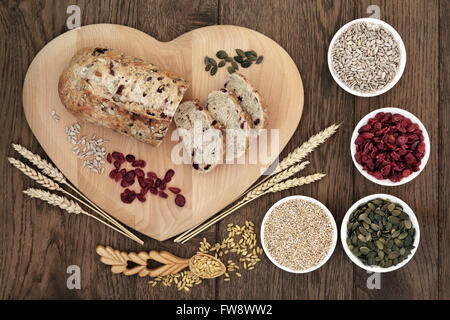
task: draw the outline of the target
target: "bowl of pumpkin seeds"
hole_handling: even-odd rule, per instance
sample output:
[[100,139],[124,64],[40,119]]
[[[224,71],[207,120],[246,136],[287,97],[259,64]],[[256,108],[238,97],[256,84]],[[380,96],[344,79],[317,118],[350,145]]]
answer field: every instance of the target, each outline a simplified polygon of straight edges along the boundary
[[415,253],[419,244],[420,238],[420,231],[418,221],[413,211],[405,202],[398,198],[387,194],[375,194],[363,198],[356,202],[347,212],[343,220],[341,227],[341,241],[344,249],[349,258],[358,266],[368,271],[375,272],[390,272],[399,269],[405,265],[411,260]]

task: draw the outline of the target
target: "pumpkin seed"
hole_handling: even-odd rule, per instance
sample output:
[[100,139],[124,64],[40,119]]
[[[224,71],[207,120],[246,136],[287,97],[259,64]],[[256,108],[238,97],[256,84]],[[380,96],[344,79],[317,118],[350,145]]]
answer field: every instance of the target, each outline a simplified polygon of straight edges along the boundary
[[256,59],[256,64],[260,64],[263,60],[263,56],[259,56],[257,60]]
[[220,59],[224,59],[224,58],[228,57],[228,54],[223,50],[221,50],[216,53],[216,57]]
[[239,70],[239,68],[237,64],[233,61],[231,63],[233,68],[236,70]]
[[252,62],[248,60],[246,60],[241,63],[241,67],[246,68],[250,67],[252,64]]
[[235,49],[235,50],[238,55],[239,56],[243,58],[245,58],[245,52],[243,50],[239,49]]
[[205,71],[209,71],[211,69],[212,65],[211,64],[207,64],[205,68]]
[[212,58],[210,58],[208,59],[210,64],[214,65],[212,66],[217,66],[217,65],[216,61]]
[[225,62],[225,61],[220,61],[218,65],[219,68],[223,67],[223,65],[224,67],[226,63]]
[[231,62],[233,59],[234,58],[227,56],[229,57],[225,57],[224,60],[227,62]]
[[230,74],[231,74],[233,73],[237,70],[235,69],[231,66],[230,65],[227,69]]
[[362,254],[366,255],[370,252],[369,248],[365,247],[360,247],[360,249],[359,249]]
[[211,73],[210,71],[211,76],[215,75],[218,69],[217,65],[215,66],[211,69]]

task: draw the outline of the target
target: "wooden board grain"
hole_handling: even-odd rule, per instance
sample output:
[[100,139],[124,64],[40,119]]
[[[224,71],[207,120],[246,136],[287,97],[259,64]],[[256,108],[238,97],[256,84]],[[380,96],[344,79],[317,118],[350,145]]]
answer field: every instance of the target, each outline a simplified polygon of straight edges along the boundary
[[[274,160],[287,143],[297,127],[303,110],[303,87],[299,72],[291,58],[281,47],[264,35],[246,28],[231,26],[213,26],[192,31],[168,42],[160,42],[140,31],[124,26],[105,24],[87,26],[65,33],[53,40],[40,51],[29,68],[25,79],[23,97],[25,114],[30,127],[45,151],[70,181],[92,200],[116,218],[133,228],[155,239],[165,240],[207,219],[234,200],[253,183]],[[213,78],[204,69],[204,59],[205,55],[214,56],[219,49],[232,53],[235,48],[252,49],[265,57],[263,63],[241,71],[259,91],[267,103],[269,116],[267,130],[277,129],[279,138],[278,145],[265,162],[259,161],[251,165],[249,158],[244,163],[222,165],[206,175],[194,171],[189,164],[175,163],[173,152],[179,142],[172,139],[172,129],[168,132],[161,146],[155,148],[114,132],[108,128],[99,127],[77,119],[66,110],[58,98],[57,85],[61,73],[76,52],[84,47],[100,47],[113,48],[153,63],[165,70],[171,70],[191,82],[191,86],[183,99],[198,99],[205,105],[208,92],[221,88],[228,74],[225,68],[220,69]],[[113,166],[107,164],[105,174],[99,175],[82,166],[82,161],[72,154],[72,145],[68,143],[63,129],[77,121],[82,125],[80,136],[85,135],[89,138],[94,134],[108,141],[105,145],[107,152],[118,151],[135,155],[139,159],[145,159],[149,165],[144,169],[154,171],[161,177],[169,169],[174,169],[176,173],[170,185],[180,187],[187,200],[186,207],[178,208],[172,198],[168,201],[148,194],[149,201],[144,204],[137,201],[130,205],[122,203],[119,196],[122,188],[107,177]],[[54,109],[61,118],[59,124],[52,121],[50,111]],[[209,198],[208,193],[220,196]],[[267,149],[271,150],[270,138]]]

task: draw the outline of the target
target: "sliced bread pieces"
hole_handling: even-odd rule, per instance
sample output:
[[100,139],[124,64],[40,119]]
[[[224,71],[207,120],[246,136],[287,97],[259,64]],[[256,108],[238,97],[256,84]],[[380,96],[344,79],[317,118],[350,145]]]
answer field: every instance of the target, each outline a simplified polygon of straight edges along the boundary
[[211,171],[223,158],[223,145],[224,145],[222,128],[218,121],[213,119],[208,111],[200,105],[198,100],[188,101],[181,104],[174,115],[174,121],[178,129],[185,129],[178,132],[183,141],[185,149],[192,160],[192,164],[194,169],[204,173]]
[[245,112],[244,112],[239,104],[237,97],[231,92],[226,89],[222,89],[219,91],[213,91],[208,94],[206,109],[211,113],[212,118],[218,121],[226,130],[226,149],[225,153],[228,161],[240,157],[245,154],[248,147],[250,130],[252,128],[251,117]]
[[242,109],[250,115],[252,121],[253,127],[259,131],[260,130],[266,127],[267,119],[267,109],[263,99],[259,93],[257,92],[243,75],[236,73],[232,73],[227,79],[224,85],[226,89],[232,92],[236,95],[240,105]]

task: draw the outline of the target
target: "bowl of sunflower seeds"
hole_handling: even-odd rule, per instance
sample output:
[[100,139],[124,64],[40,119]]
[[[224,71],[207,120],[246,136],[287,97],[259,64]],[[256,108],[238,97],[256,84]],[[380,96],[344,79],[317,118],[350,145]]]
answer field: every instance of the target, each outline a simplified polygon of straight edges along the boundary
[[328,51],[328,65],[331,75],[341,88],[354,95],[364,97],[370,97],[382,94],[394,87],[401,77],[405,68],[406,62],[406,52],[404,44],[398,32],[391,26],[382,20],[371,18],[364,18],[354,20],[344,25],[334,36],[330,44]]

